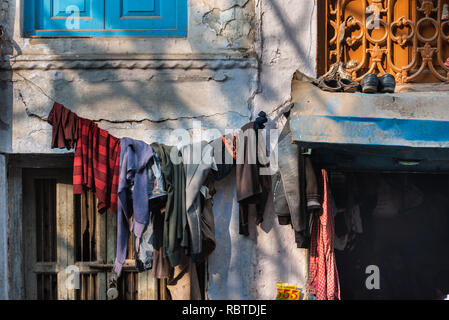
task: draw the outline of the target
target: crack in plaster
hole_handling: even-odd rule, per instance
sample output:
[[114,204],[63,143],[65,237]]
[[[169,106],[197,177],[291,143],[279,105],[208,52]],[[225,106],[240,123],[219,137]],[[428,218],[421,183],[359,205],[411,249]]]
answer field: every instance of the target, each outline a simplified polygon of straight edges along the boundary
[[[249,116],[240,113],[236,111],[226,111],[226,112],[210,114],[208,115],[188,116],[184,116],[173,118],[165,118],[156,120],[147,118],[139,119],[130,119],[114,120],[99,118],[101,119],[92,119],[92,121],[97,122],[104,122],[118,124],[125,124],[142,123],[146,122],[157,123],[163,123],[169,121],[176,121],[188,119],[196,119],[209,118],[222,115],[226,115],[230,113],[235,114],[243,118],[248,118]],[[42,121],[47,122],[47,118],[38,114],[32,112],[29,108],[25,108],[27,116],[36,118]]]
[[129,124],[136,123],[150,122],[153,123],[163,123],[169,121],[177,121],[181,120],[209,118],[217,116],[225,115],[230,114],[230,113],[235,114],[243,118],[247,118],[250,116],[242,114],[236,111],[230,111],[232,110],[220,113],[215,113],[206,115],[190,116],[182,116],[174,118],[164,118],[156,120],[154,119],[145,118],[136,120],[130,119],[117,120],[103,119],[104,118],[92,120],[96,122],[120,123],[131,123]]
[[[248,118],[250,116],[239,113],[240,112],[230,110],[222,113],[216,113],[208,115],[188,116],[182,116],[174,118],[151,119],[147,118],[140,119],[134,120],[136,119],[113,120],[105,119],[92,119],[92,121],[97,122],[122,123],[130,123],[128,124],[137,123],[142,123],[146,121],[153,123],[163,123],[169,121],[176,121],[188,119],[200,119],[213,117],[221,115],[225,115],[231,113],[236,114],[243,118]],[[37,114],[31,111],[27,106],[27,104],[20,90],[19,91],[19,97],[26,108],[25,109],[27,116],[32,117],[47,122],[47,117]],[[26,82],[31,84],[40,90],[39,91],[52,101],[54,102],[57,101],[44,91],[45,90],[35,83],[19,73],[15,73],[19,76]],[[209,80],[224,81],[228,78],[225,76],[224,78],[220,79],[209,78]]]
[[[56,99],[55,99],[46,93],[44,89],[43,89],[38,85],[24,76],[17,72],[14,74],[16,74],[22,78],[22,79],[36,87],[40,92],[46,96],[46,97],[54,102],[56,102]],[[23,96],[22,97],[23,99]]]

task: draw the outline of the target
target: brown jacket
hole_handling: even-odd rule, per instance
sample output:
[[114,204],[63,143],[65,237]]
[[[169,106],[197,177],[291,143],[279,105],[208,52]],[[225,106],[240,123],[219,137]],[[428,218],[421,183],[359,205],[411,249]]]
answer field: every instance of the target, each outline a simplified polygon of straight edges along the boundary
[[[260,147],[258,144],[258,136],[257,131],[253,129],[255,122],[250,122],[242,127],[242,132],[238,135],[237,146],[236,181],[237,200],[239,203],[239,233],[245,235],[249,235],[248,217],[254,213],[256,217],[256,224],[260,224],[263,220],[263,214],[271,186],[271,177],[268,175],[260,175],[260,169],[265,166],[260,163],[257,152]],[[265,141],[261,141],[265,145]]]

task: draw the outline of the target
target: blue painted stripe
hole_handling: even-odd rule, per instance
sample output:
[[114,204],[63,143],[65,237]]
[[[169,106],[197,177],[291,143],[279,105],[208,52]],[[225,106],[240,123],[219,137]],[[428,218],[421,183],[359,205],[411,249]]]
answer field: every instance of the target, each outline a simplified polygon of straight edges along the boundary
[[449,121],[385,118],[340,116],[318,115],[301,115],[291,119],[294,140],[307,142],[348,144],[371,145],[399,146],[416,147],[449,147]]

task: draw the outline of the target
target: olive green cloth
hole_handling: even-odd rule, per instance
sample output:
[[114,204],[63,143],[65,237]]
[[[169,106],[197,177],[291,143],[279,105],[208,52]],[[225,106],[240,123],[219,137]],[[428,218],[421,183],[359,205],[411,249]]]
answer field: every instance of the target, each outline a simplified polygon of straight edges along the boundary
[[[164,257],[167,257],[172,267],[180,265],[180,257],[181,250],[187,250],[189,243],[189,235],[185,203],[185,187],[186,183],[184,169],[180,152],[175,146],[169,146],[162,144],[154,143],[150,145],[161,160],[161,171],[163,175],[167,193],[167,198],[164,223],[163,246]],[[171,160],[171,152],[176,159]]]

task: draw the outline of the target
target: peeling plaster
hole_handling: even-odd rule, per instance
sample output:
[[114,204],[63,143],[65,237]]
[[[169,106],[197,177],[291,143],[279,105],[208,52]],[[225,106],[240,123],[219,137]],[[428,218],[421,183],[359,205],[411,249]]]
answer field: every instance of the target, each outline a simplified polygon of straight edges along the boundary
[[[224,36],[232,46],[237,45],[242,45],[241,41],[253,43],[255,36],[254,27],[255,23],[254,8],[254,0],[232,0],[230,1],[223,1],[220,6],[213,6],[218,4],[216,3],[208,4],[212,9],[203,15],[202,22],[215,32],[216,36]],[[243,45],[244,48],[247,45]]]

